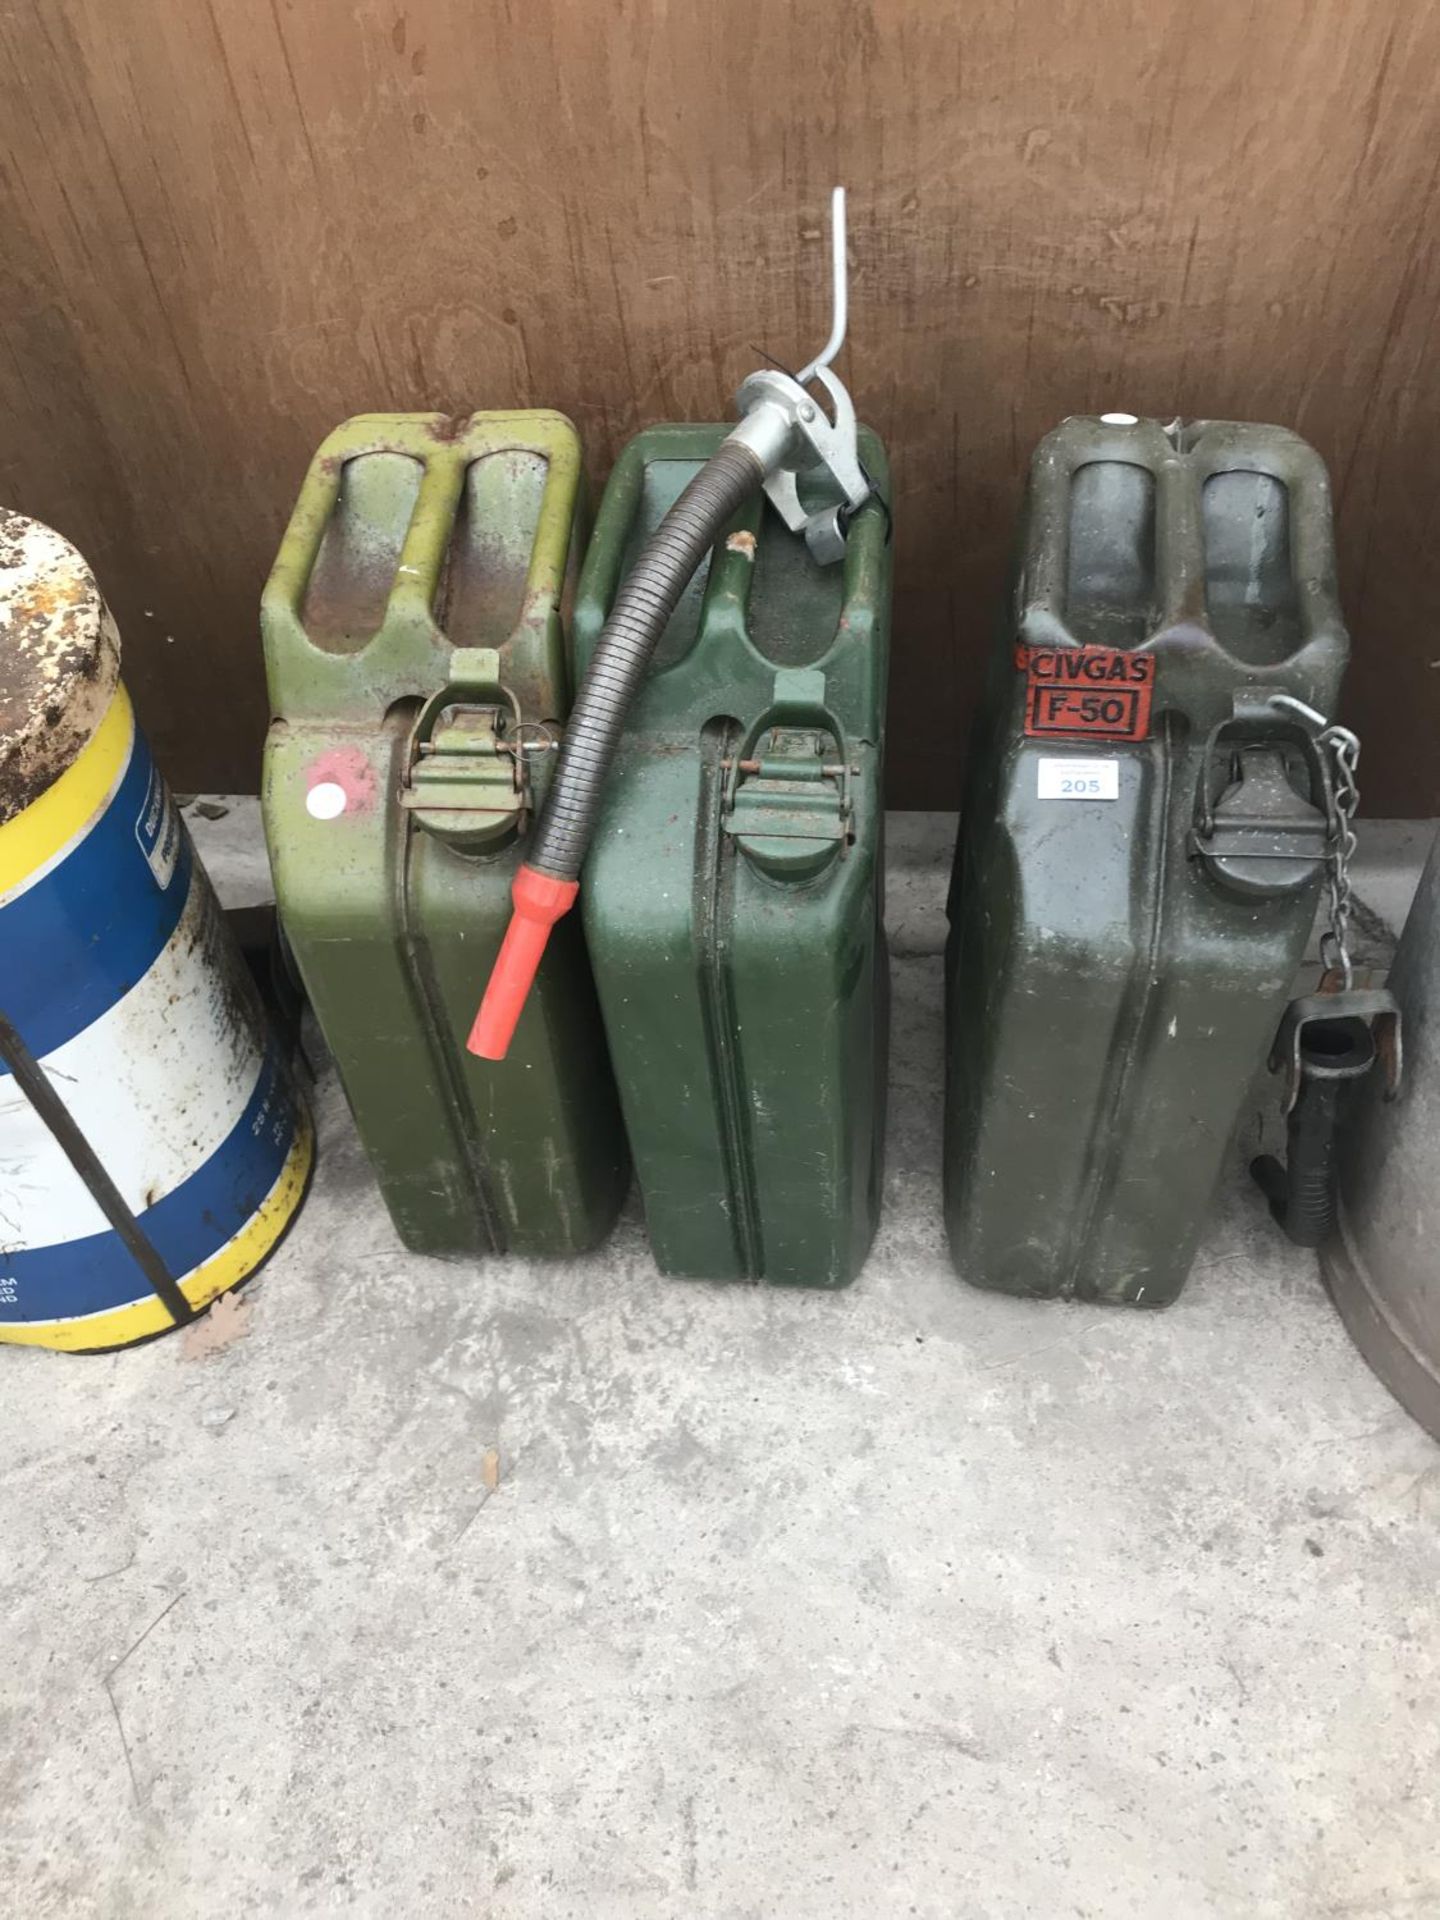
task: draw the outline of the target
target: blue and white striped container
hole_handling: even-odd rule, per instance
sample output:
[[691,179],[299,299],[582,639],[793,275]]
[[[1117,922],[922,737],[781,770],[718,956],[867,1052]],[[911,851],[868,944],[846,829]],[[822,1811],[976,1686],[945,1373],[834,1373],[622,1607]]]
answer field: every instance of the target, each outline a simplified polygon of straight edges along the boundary
[[[312,1130],[204,872],[144,741],[118,673],[118,638],[85,561],[55,532],[0,510],[0,1010],[41,1068],[189,1305],[197,1309],[251,1274],[283,1235],[304,1195],[313,1153]],[[0,1340],[77,1351],[119,1347],[168,1329],[175,1321],[57,1141],[0,1060]]]

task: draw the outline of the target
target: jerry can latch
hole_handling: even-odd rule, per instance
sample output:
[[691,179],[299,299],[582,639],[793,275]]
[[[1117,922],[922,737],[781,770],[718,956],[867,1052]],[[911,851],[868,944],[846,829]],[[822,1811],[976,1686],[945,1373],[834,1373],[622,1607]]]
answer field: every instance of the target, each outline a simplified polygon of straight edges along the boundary
[[825,674],[813,669],[781,669],[775,676],[774,700],[749,730],[738,751],[726,761],[721,824],[755,866],[777,878],[796,879],[812,877],[845,853],[854,836],[853,779],[859,769],[852,765],[842,724],[825,703]]
[[499,654],[490,649],[455,649],[449,683],[426,701],[412,731],[407,768],[398,799],[415,824],[460,852],[477,852],[495,848],[513,836],[530,805],[529,755],[554,749],[555,741],[549,727],[524,723],[516,697],[499,681]]

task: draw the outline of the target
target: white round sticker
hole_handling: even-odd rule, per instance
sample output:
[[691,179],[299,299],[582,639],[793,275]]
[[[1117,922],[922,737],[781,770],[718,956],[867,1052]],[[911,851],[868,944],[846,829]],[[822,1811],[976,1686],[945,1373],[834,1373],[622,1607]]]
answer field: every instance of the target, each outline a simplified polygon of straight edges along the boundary
[[317,820],[334,820],[346,810],[347,800],[345,789],[336,781],[320,781],[309,789],[306,799],[306,807],[309,814]]

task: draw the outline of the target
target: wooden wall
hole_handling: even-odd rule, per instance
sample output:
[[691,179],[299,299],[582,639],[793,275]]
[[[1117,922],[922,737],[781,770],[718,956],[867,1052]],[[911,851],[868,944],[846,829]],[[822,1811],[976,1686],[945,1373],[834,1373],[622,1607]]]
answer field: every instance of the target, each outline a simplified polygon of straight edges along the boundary
[[1297,425],[1332,462],[1343,534],[1343,587],[1357,642],[1348,712],[1365,733],[1367,811],[1438,812],[1440,384],[1429,361],[1437,330],[1440,8],[1423,0],[838,0],[143,0],[11,0],[0,12],[0,250],[0,493],[64,530],[90,555],[123,625],[130,679],[166,768],[180,787],[254,787],[265,714],[256,597],[310,451],[331,424],[361,408],[552,404],[576,418],[598,481],[629,433],[655,419],[722,417],[759,344],[794,363],[825,331],[825,196],[837,178],[852,194],[852,342],[842,369],[895,459],[899,574],[889,762],[897,805],[953,804],[968,700],[988,641],[1022,469],[1034,439],[1066,412],[1104,408],[1268,418]]

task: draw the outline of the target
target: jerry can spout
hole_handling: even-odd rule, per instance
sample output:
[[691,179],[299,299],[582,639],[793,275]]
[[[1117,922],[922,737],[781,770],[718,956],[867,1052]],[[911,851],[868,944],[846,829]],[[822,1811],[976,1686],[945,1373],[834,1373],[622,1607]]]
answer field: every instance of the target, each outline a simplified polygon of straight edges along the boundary
[[1251,1163],[1251,1174],[1268,1199],[1274,1219],[1296,1246],[1321,1248],[1335,1229],[1338,1201],[1338,1135],[1354,1085],[1380,1066],[1387,1100],[1395,1098],[1402,1082],[1403,1060],[1400,1008],[1393,995],[1386,989],[1340,988],[1328,974],[1320,992],[1297,999],[1286,1011],[1270,1059],[1271,1071],[1285,1074],[1284,1102],[1287,1125],[1287,1158],[1283,1165],[1273,1156],[1260,1156]]
[[572,906],[578,892],[578,880],[555,880],[527,863],[520,866],[512,885],[512,916],[483,999],[467,1041],[468,1050],[477,1057],[495,1062],[506,1058],[520,1016],[544,954],[552,927]]
[[1363,1021],[1354,1017],[1313,1023],[1300,1045],[1301,1083],[1287,1122],[1287,1156],[1284,1165],[1274,1156],[1260,1156],[1252,1162],[1251,1173],[1267,1198],[1275,1220],[1294,1244],[1313,1249],[1323,1244],[1334,1226],[1337,1198],[1336,1128],[1346,1084],[1364,1077],[1375,1063],[1376,1049],[1371,1031]]
[[[732,516],[761,487],[791,532],[802,533],[814,557],[824,565],[843,558],[848,523],[873,492],[858,456],[856,419],[850,396],[828,366],[843,342],[846,324],[844,192],[837,187],[832,201],[833,325],[826,346],[797,379],[767,368],[748,377],[736,397],[742,419],[701,468],[654,531],[619,590],[577,697],[526,863],[515,880],[515,913],[467,1044],[471,1052],[490,1060],[504,1059],[555,921],[573,904],[618,739],[662,635],[697,570]],[[801,502],[796,477],[801,469],[828,482],[835,497],[815,511]],[[835,411],[832,422],[807,392],[805,382],[814,379],[824,388]]]

